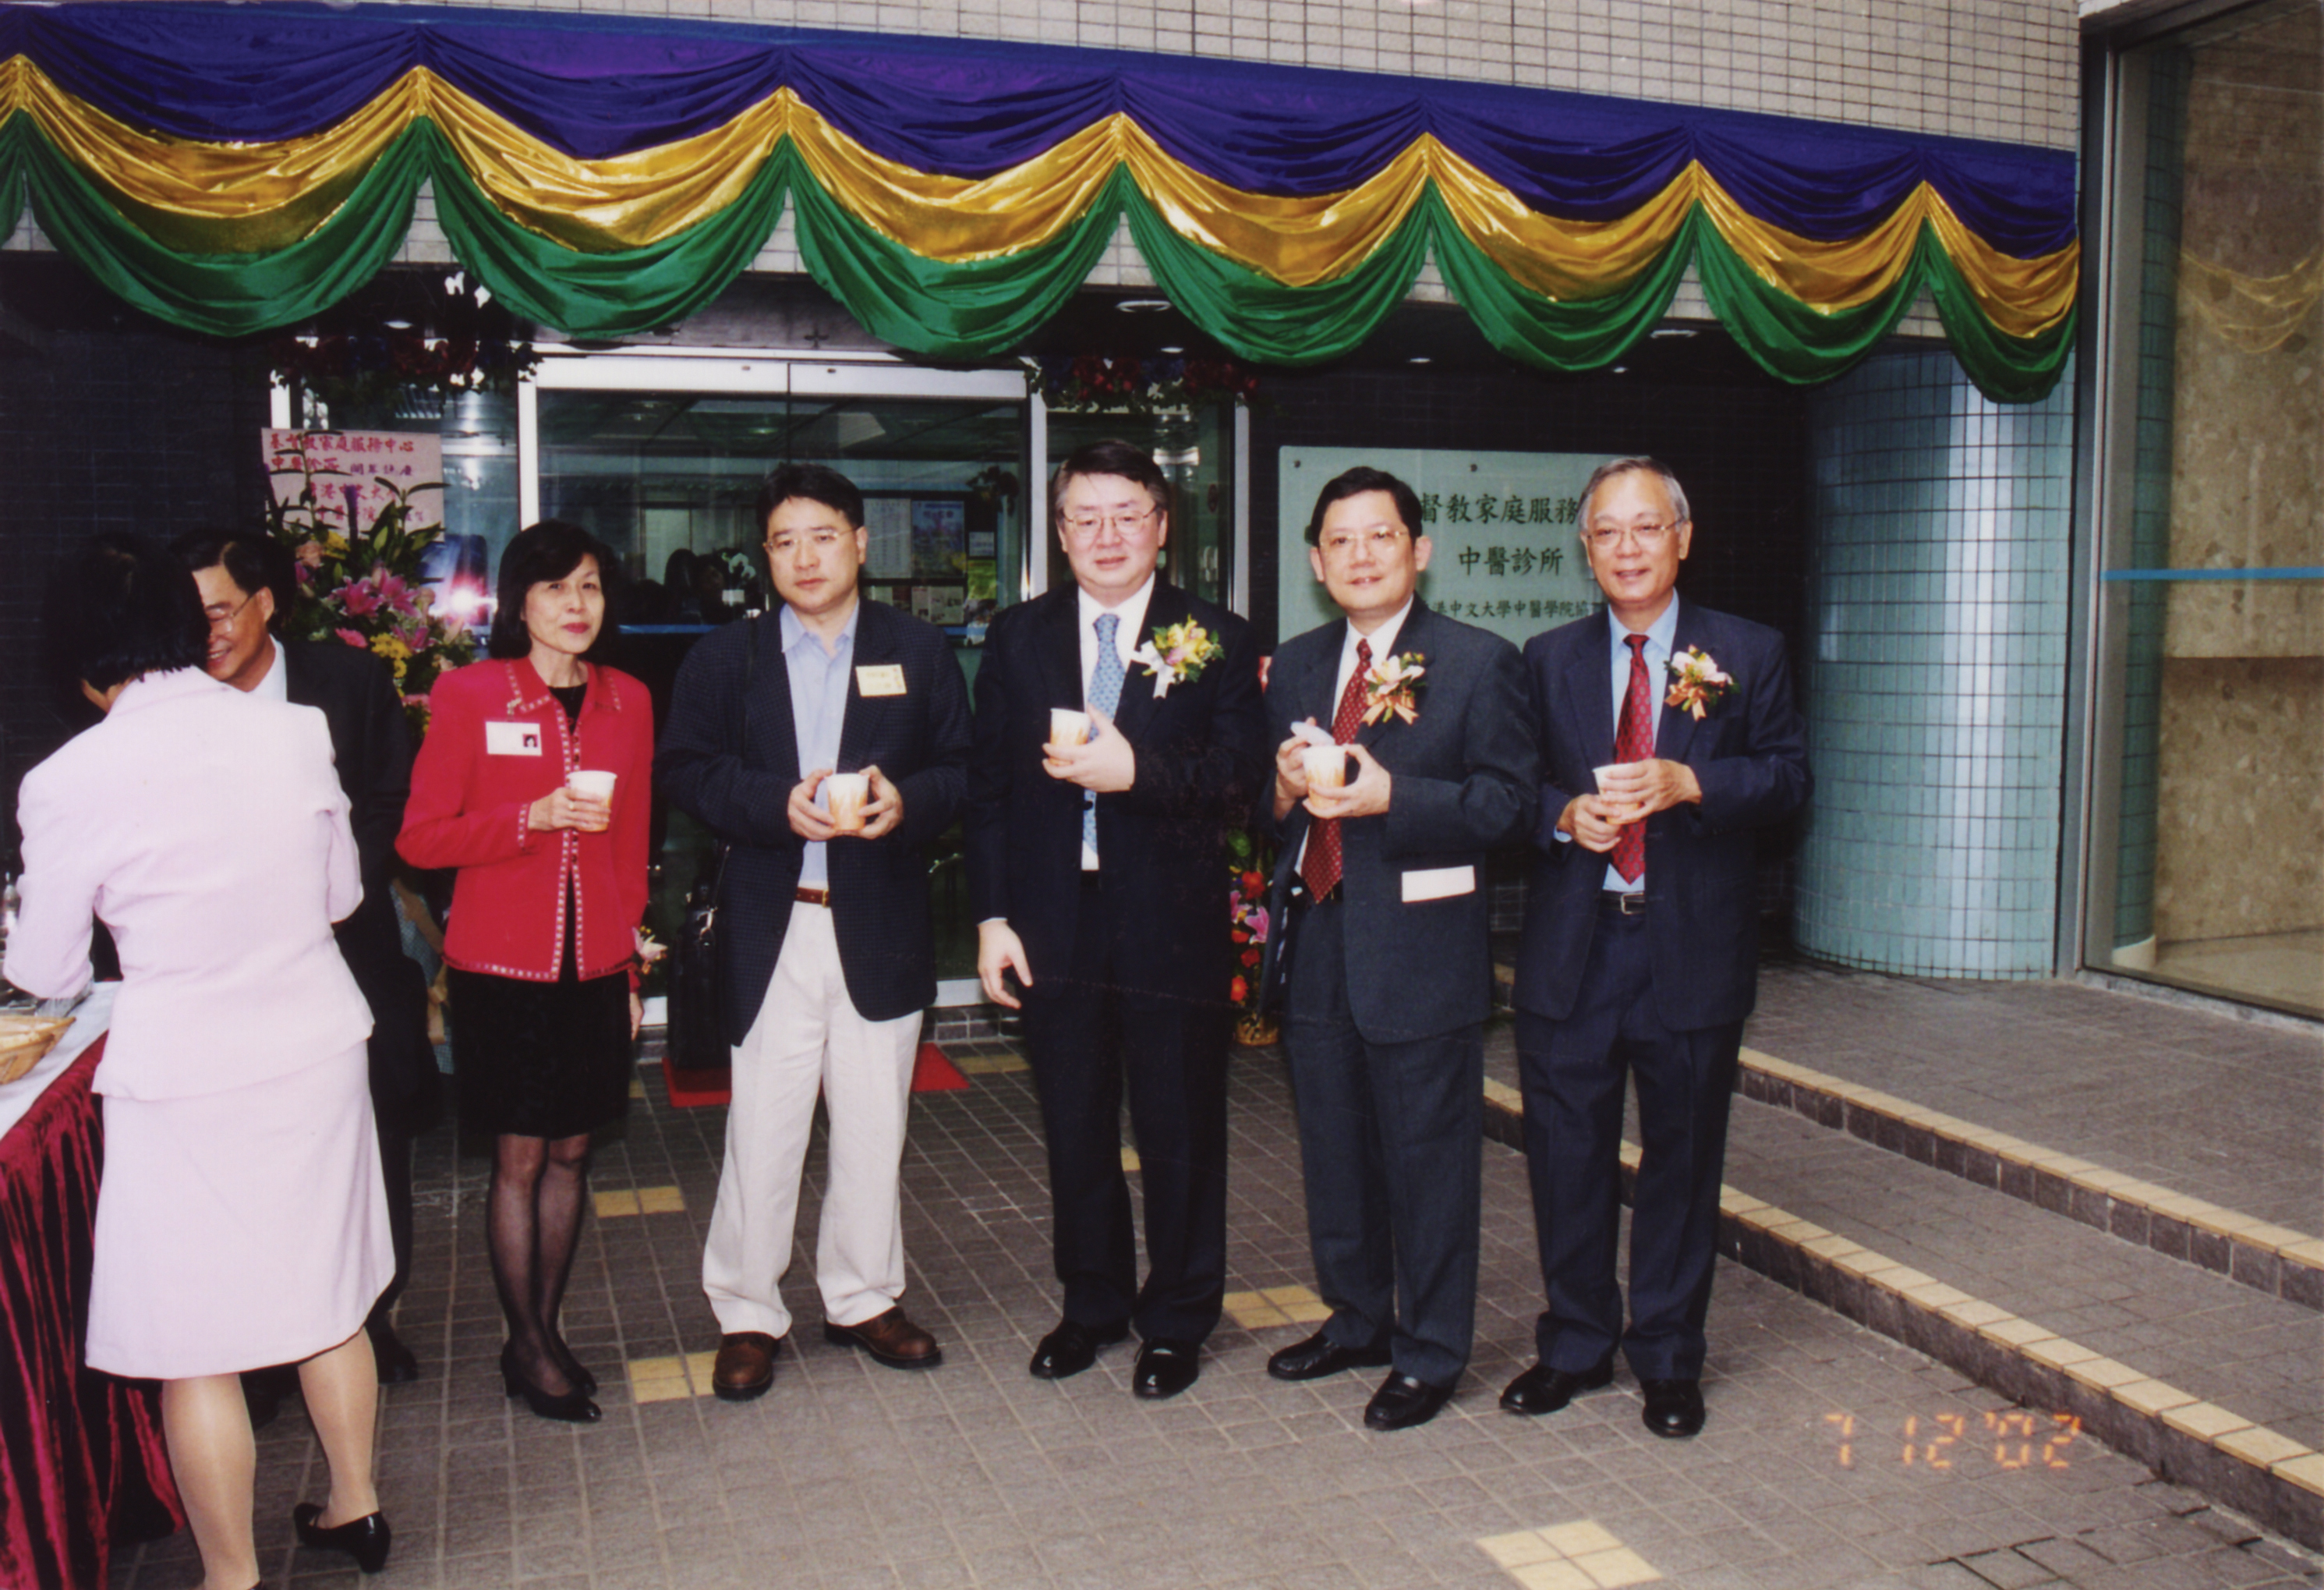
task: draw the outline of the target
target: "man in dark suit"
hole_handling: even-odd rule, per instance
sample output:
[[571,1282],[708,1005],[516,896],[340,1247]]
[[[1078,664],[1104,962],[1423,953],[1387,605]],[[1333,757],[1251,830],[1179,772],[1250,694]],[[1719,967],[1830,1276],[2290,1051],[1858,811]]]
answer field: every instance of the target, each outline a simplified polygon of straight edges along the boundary
[[[1642,1386],[1645,1425],[1659,1437],[1691,1437],[1704,1422],[1701,1387],[1729,1098],[1744,1021],[1755,1003],[1757,925],[1756,831],[1793,817],[1812,788],[1782,638],[1769,629],[1678,600],[1674,588],[1692,531],[1684,493],[1668,470],[1650,458],[1622,458],[1600,467],[1582,495],[1581,539],[1609,611],[1534,638],[1524,655],[1545,756],[1536,846],[1515,986],[1526,1140],[1547,1307],[1536,1327],[1539,1362],[1509,1384],[1501,1405],[1523,1414],[1548,1413],[1609,1381],[1618,1341]],[[1635,1186],[1628,1334],[1615,1271],[1625,1073],[1636,1074],[1643,1154]]]
[[926,847],[961,811],[971,733],[965,684],[946,637],[934,626],[858,595],[868,541],[861,491],[825,466],[787,464],[768,476],[757,505],[779,610],[699,641],[682,665],[654,766],[664,791],[731,845],[719,883],[718,937],[726,1036],[734,1048],[724,1161],[703,1261],[704,1287],[723,1333],[712,1376],[719,1398],[743,1400],[766,1391],[792,1319],[778,1284],[790,1260],[800,1181],[819,1089],[828,1115],[828,1169],[815,1263],[828,1339],[899,1370],[935,1367],[943,1356],[936,1337],[905,1316],[899,1169],[922,1014],[936,994]]
[[[1333,1312],[1318,1333],[1268,1359],[1275,1378],[1301,1382],[1361,1366],[1394,1366],[1366,1408],[1366,1425],[1387,1431],[1426,1423],[1451,1395],[1471,1355],[1479,1251],[1482,1025],[1491,1008],[1485,867],[1489,851],[1527,836],[1538,772],[1517,651],[1505,640],[1431,611],[1415,592],[1432,550],[1413,489],[1388,473],[1359,467],[1323,486],[1307,528],[1312,569],[1348,616],[1284,642],[1271,667],[1268,699],[1277,750],[1271,813],[1284,841],[1269,903],[1288,977],[1286,1036],[1296,1092],[1312,1250],[1321,1294]],[[1309,776],[1310,747],[1327,766],[1322,783]]]
[[[1065,1290],[1062,1321],[1039,1342],[1029,1372],[1045,1380],[1075,1375],[1134,1326],[1141,1339],[1131,1387],[1141,1397],[1171,1397],[1195,1381],[1201,1344],[1220,1316],[1225,1276],[1225,1076],[1232,971],[1224,835],[1247,818],[1266,774],[1265,726],[1254,642],[1245,622],[1162,580],[1155,571],[1169,530],[1167,484],[1147,452],[1110,440],[1078,449],[1056,472],[1051,512],[1075,582],[1001,613],[991,627],[978,673],[967,857],[983,989],[996,1003],[1021,1009],[1047,1141],[1056,1272]],[[1119,1122],[1125,1074],[1142,1176],[1148,1275],[1139,1287]],[[1053,735],[1052,710],[1087,714],[1087,743]]]
[[[275,636],[295,597],[295,566],[289,552],[269,536],[253,532],[193,532],[177,540],[171,551],[195,578],[211,626],[207,669],[212,676],[247,692],[321,709],[327,720],[340,782],[349,799],[364,889],[362,904],[335,929],[343,957],[371,1007],[374,1026],[368,1042],[369,1076],[395,1256],[395,1275],[365,1321],[383,1385],[417,1380],[417,1359],[393,1329],[392,1310],[410,1280],[413,1230],[411,1142],[432,1118],[438,1095],[438,1074],[427,1031],[426,979],[403,949],[392,886],[397,864],[394,847],[409,791],[412,752],[404,708],[388,665],[367,651],[330,642],[283,642]],[[254,1393],[261,1410],[272,1406],[263,1386]]]

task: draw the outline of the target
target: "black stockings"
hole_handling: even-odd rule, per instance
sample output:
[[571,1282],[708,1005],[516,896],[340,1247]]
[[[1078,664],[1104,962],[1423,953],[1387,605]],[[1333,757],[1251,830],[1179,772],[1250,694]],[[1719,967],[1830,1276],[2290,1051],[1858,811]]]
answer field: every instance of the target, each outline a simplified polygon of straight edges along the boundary
[[589,1156],[589,1136],[585,1133],[554,1140],[507,1134],[498,1136],[488,1198],[488,1237],[496,1288],[508,1327],[515,1367],[542,1392],[558,1397],[573,1391],[572,1373],[576,1366],[556,1326],[577,1245]]

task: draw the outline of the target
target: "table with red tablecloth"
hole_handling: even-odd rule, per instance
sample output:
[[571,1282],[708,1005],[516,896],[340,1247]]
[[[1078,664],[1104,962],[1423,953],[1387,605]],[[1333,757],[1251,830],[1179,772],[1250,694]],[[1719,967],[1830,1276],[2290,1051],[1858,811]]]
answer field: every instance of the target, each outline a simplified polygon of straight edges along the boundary
[[[159,1388],[155,1382],[124,1381],[82,1364],[102,1144],[102,1115],[89,1084],[105,1046],[101,1036],[43,1086],[0,1141],[0,1586],[103,1590],[111,1542],[169,1533],[183,1521],[161,1432]],[[38,1073],[8,1089],[39,1087]]]

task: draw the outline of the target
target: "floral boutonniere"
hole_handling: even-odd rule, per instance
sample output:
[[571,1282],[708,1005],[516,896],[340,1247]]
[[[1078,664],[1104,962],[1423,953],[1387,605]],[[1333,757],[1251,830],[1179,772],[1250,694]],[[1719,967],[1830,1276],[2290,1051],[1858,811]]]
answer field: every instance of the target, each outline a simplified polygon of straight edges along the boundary
[[1688,711],[1698,722],[1722,701],[1734,682],[1709,654],[1692,647],[1672,657],[1667,665],[1673,681],[1664,704]]
[[1175,625],[1156,628],[1151,638],[1131,653],[1130,661],[1142,664],[1157,680],[1154,695],[1157,700],[1165,697],[1172,685],[1196,680],[1208,664],[1222,658],[1222,645],[1198,624],[1190,619]]
[[1377,661],[1365,676],[1362,722],[1367,725],[1384,722],[1392,714],[1409,726],[1416,720],[1416,683],[1425,672],[1424,653],[1406,652]]

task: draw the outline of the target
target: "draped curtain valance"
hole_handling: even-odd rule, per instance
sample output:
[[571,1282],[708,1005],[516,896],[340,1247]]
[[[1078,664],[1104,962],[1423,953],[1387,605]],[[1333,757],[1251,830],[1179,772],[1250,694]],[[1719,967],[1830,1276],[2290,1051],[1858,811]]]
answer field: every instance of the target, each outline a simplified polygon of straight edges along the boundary
[[298,323],[353,291],[395,254],[426,183],[457,259],[520,312],[575,337],[617,337],[670,324],[705,305],[752,262],[790,205],[805,267],[875,335],[923,356],[964,361],[1005,351],[1045,321],[1084,281],[1124,219],[1163,292],[1239,358],[1294,366],[1334,359],[1363,341],[1434,257],[1453,295],[1499,349],[1533,365],[1581,370],[1611,362],[1661,319],[1690,263],[1724,326],[1771,373],[1803,383],[1837,374],[1874,346],[1926,288],[1967,373],[1992,398],[2034,400],[2053,385],[2072,340],[2078,268],[2073,157],[2050,151],[1536,90],[1051,47],[603,16],[419,6],[0,5],[0,221],[11,228],[28,204],[47,236],[128,301],[176,325],[234,336]]

